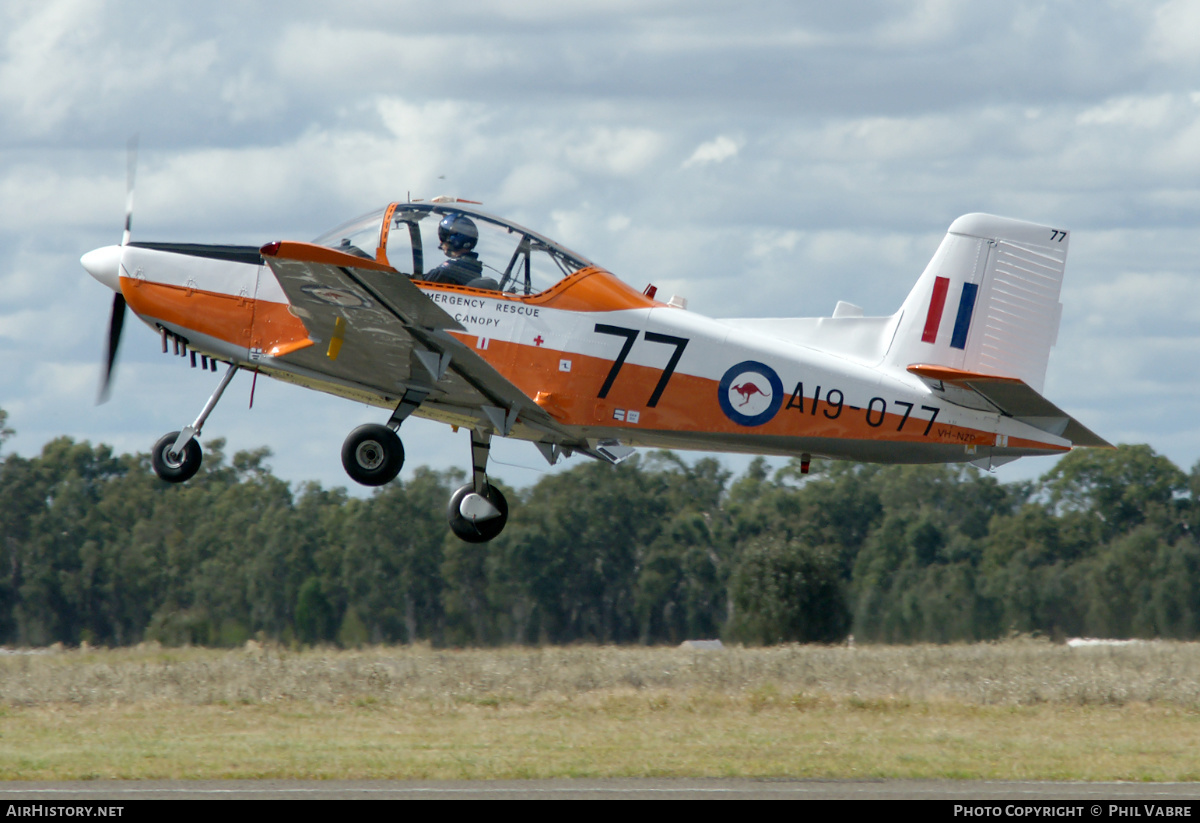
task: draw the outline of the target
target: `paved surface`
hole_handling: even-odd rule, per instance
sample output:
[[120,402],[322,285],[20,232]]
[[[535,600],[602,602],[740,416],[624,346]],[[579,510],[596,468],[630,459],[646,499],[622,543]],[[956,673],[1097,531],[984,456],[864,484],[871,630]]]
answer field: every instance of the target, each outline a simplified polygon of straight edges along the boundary
[[[561,779],[512,781],[322,781],[265,780],[259,781],[115,781],[0,783],[0,803],[19,801],[130,801],[150,799],[651,799],[859,799],[888,800],[909,799],[1030,803],[1071,800],[1098,802],[1117,801],[1164,804],[1200,802],[1200,783],[1114,783],[917,780],[676,779]],[[1104,805],[1099,815],[1089,814],[1084,816],[1108,816]]]

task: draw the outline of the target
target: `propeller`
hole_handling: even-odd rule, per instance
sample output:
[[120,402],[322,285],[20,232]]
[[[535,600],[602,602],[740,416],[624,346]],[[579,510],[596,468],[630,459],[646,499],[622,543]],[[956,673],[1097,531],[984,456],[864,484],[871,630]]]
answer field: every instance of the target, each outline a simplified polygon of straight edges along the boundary
[[109,398],[110,386],[126,312],[126,303],[123,294],[117,292],[114,296],[109,323],[107,341],[107,348],[101,385],[97,399],[97,404],[104,404]]
[[[107,339],[107,348],[103,368],[102,380],[97,399],[97,405],[106,402],[108,398],[127,307],[125,298],[119,287],[118,278],[111,309]],[[124,229],[121,244],[122,248],[128,244],[131,234],[134,182],[136,167],[138,138],[135,134],[129,139],[127,147],[127,198]]]

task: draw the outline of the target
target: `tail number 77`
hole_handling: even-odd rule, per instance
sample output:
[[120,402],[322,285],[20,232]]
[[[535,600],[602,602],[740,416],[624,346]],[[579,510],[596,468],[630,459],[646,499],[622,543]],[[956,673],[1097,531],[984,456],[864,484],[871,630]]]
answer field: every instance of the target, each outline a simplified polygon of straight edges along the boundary
[[[672,375],[689,341],[685,338],[646,331],[643,338],[649,342],[666,344],[674,346],[674,350],[646,405],[652,408],[656,406]],[[636,329],[597,323],[594,332],[620,337],[624,339],[620,353],[614,362],[597,396],[601,399],[605,398],[609,392],[626,360],[638,336]]]

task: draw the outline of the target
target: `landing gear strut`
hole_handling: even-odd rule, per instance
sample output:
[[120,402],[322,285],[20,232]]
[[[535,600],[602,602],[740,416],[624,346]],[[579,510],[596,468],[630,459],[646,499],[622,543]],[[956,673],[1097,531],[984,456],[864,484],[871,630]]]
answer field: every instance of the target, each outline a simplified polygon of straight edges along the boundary
[[447,515],[451,530],[463,541],[473,543],[487,542],[499,535],[506,524],[508,516],[508,504],[502,493],[487,482],[486,465],[490,449],[490,434],[472,430],[471,437],[473,472],[472,482],[457,489],[449,501]]
[[240,366],[231,363],[217,388],[206,403],[200,414],[190,426],[186,426],[182,431],[170,433],[164,436],[155,444],[151,457],[152,467],[160,479],[172,483],[182,483],[194,476],[199,469],[202,461],[202,453],[199,445],[195,439],[200,433],[205,422]]

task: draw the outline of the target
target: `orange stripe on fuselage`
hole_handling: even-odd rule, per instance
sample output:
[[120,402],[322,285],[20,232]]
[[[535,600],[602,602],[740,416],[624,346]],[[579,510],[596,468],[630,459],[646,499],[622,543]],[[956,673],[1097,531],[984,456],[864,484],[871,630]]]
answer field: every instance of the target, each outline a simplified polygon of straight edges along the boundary
[[251,346],[269,353],[275,349],[279,350],[277,356],[295,351],[311,343],[303,322],[291,313],[289,305],[265,301],[256,301]]
[[[806,396],[802,413],[785,402],[770,421],[755,427],[742,427],[724,415],[717,398],[719,381],[675,372],[655,408],[646,405],[663,373],[662,369],[625,362],[605,399],[597,396],[613,364],[613,360],[490,338],[488,348],[474,350],[560,422],[566,425],[736,435],[749,433],[774,436],[993,446],[995,433],[937,422],[924,434],[929,419],[911,415],[900,429],[903,416],[887,411],[878,426],[869,426],[866,410],[844,407],[832,419],[837,407],[821,400],[813,413],[813,398]],[[122,277],[121,286],[131,310],[242,347],[273,351],[294,350],[310,339],[303,324],[284,304]],[[559,286],[530,299],[450,286],[420,284],[428,290],[462,291],[556,308],[584,297],[571,289],[586,289],[591,311],[660,306],[602,270],[589,268],[563,280]],[[1007,447],[1065,451],[1070,448],[1010,436]],[[471,334],[450,332],[472,347],[480,338]],[[637,424],[627,421],[630,410],[638,414]],[[570,371],[561,371],[560,362],[570,360]],[[612,416],[615,410],[624,411],[625,421]]]
[[286,304],[254,300],[249,298],[122,277],[120,286],[130,308],[136,313],[222,340],[238,347],[260,348],[267,352],[276,347],[293,351],[304,346],[308,335],[303,323],[289,312]]
[[[490,339],[486,350],[473,349],[558,421],[571,426],[600,426],[634,430],[694,432],[736,436],[749,433],[776,436],[983,446],[995,445],[995,433],[935,421],[925,436],[928,418],[886,412],[875,427],[867,422],[867,409],[840,408],[821,400],[813,413],[813,398],[804,398],[803,413],[784,402],[773,419],[759,426],[743,427],[725,416],[718,401],[719,381],[675,372],[655,408],[646,405],[663,373],[661,369],[625,362],[605,399],[597,396],[612,366],[613,360]],[[1009,437],[1009,448],[1069,450],[1041,442]],[[636,425],[612,416],[619,409],[627,419],[630,410],[638,414]],[[474,347],[477,336],[452,332],[457,338]],[[561,360],[570,360],[570,372],[560,371]]]
[[122,291],[130,308],[137,314],[156,318],[164,322],[212,336],[240,347],[249,347],[255,302],[245,297],[211,292],[123,277],[120,281]]
[[[491,339],[487,348],[473,350],[564,425],[737,435],[749,433],[795,437],[991,446],[996,434],[936,421],[925,436],[926,419],[911,415],[900,432],[901,415],[888,412],[878,426],[869,426],[865,410],[845,407],[831,420],[836,407],[822,400],[813,411],[811,397],[804,397],[804,412],[782,405],[771,421],[752,427],[740,426],[721,413],[717,380],[675,372],[655,408],[646,405],[662,374],[661,368],[624,363],[606,398],[597,397],[612,367],[613,360]],[[121,277],[121,289],[132,311],[245,348],[294,350],[308,343],[306,328],[283,304]],[[1038,441],[1009,437],[1009,449],[1070,450]],[[477,336],[450,332],[472,347],[480,340]],[[559,370],[563,360],[570,360],[570,372]],[[638,422],[629,423],[628,412],[637,412]],[[626,420],[612,416],[619,408]]]

